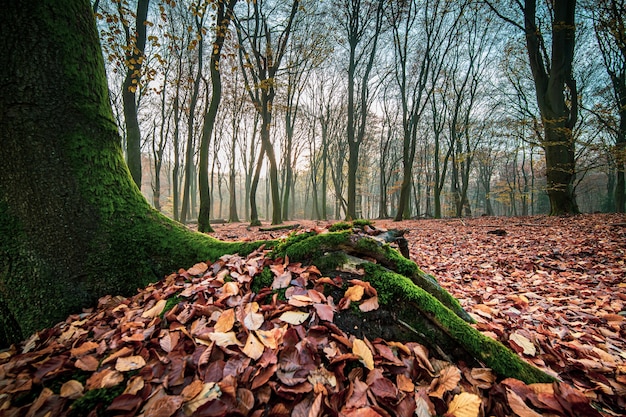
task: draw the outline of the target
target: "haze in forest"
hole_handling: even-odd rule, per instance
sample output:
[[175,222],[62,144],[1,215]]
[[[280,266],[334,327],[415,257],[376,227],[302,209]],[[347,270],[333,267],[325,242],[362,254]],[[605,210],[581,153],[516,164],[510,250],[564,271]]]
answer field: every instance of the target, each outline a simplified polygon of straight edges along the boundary
[[[616,0],[564,2],[559,11],[544,1],[524,10],[514,1],[333,0],[243,1],[100,0],[94,3],[113,105],[132,174],[151,203],[168,216],[186,222],[197,218],[203,198],[211,219],[250,221],[251,217],[276,223],[289,219],[398,218],[496,215],[562,214],[566,212],[624,211],[624,132],[626,128],[626,50],[623,33],[624,3]],[[543,84],[558,84],[560,109],[549,109],[537,98],[555,93],[537,92]],[[561,140],[566,161],[546,162],[546,149]],[[208,119],[219,73],[221,91],[211,126]],[[562,118],[566,120],[552,131],[569,130],[564,140],[549,137],[551,124]],[[573,201],[555,208],[555,190]],[[535,54],[525,35],[531,28],[537,34]],[[552,22],[574,20],[570,34],[559,31],[566,26]],[[557,180],[547,178],[548,173],[567,173]]]

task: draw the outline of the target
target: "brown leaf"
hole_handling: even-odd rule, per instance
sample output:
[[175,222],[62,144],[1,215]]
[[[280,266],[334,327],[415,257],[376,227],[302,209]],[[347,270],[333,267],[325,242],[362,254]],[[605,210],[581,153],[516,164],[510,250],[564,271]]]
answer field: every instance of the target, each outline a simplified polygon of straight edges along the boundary
[[368,312],[370,311],[377,310],[379,307],[378,298],[379,297],[375,296],[364,301],[359,305],[359,309],[364,312]]
[[118,358],[117,363],[116,361],[115,369],[121,372],[124,372],[137,370],[145,366],[146,364],[145,360],[140,356],[130,356]]
[[78,346],[80,347],[72,348],[70,352],[72,357],[79,357],[84,355],[97,348],[100,345],[97,343],[92,341],[88,341]]
[[452,390],[456,388],[461,379],[461,373],[459,369],[454,365],[450,365],[442,370],[437,378],[433,382],[435,383],[436,389],[432,391],[429,395],[438,398],[442,398],[445,393]]
[[183,398],[180,396],[170,395],[166,395],[161,397],[153,403],[152,403],[150,407],[145,410],[144,415],[152,417],[170,417],[176,413],[180,409],[183,404]]
[[334,308],[327,304],[323,304],[317,303],[318,304],[313,304],[313,306],[319,318],[326,321],[332,322],[334,318]]
[[508,404],[514,413],[520,417],[541,417],[541,415],[533,410],[525,404],[524,400],[511,389],[508,388],[506,389]]
[[65,398],[74,399],[78,398],[83,394],[84,388],[83,384],[76,380],[69,380],[62,385],[60,391],[60,396]]

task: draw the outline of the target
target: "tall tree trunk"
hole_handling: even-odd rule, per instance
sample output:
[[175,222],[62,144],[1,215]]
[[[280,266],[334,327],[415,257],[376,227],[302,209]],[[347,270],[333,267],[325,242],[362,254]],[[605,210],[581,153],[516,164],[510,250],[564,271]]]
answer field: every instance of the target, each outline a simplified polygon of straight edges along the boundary
[[[147,17],[149,0],[138,0],[136,12],[136,25],[134,37],[130,32],[130,29],[126,23],[124,27],[126,33],[127,47],[127,55],[125,60],[127,69],[122,88],[123,110],[126,128],[127,150],[127,163],[134,181],[141,190],[142,180],[141,155],[141,136],[137,113],[136,93],[141,77],[141,72],[144,59],[144,54],[147,35]],[[122,13],[120,13],[122,22],[126,21]],[[121,3],[117,4],[121,7]]]
[[87,0],[56,0],[52,2],[14,1],[4,7],[0,27],[0,37],[15,47],[0,49],[0,75],[5,89],[0,97],[0,157],[5,167],[0,173],[0,276],[0,346],[5,346],[90,305],[105,294],[134,294],[137,288],[158,279],[183,265],[191,265],[201,259],[214,259],[222,254],[246,249],[192,233],[161,215],[148,204],[134,184],[124,160],[120,140],[108,98],[107,82],[93,14]]
[[209,189],[208,172],[208,151],[210,140],[212,135],[221,98],[222,91],[220,65],[221,52],[232,16],[232,12],[237,0],[222,0],[217,2],[215,37],[213,44],[210,63],[211,87],[212,85],[211,100],[208,109],[204,117],[204,123],[200,145],[199,160],[199,178],[200,208],[198,218],[198,230],[202,232],[213,232],[210,222],[210,212],[211,202]]
[[[545,152],[546,164],[547,191],[551,207],[551,215],[571,214],[579,212],[574,193],[575,167],[575,141],[573,135],[573,129],[576,123],[578,114],[578,93],[572,69],[575,41],[575,16],[576,0],[566,0],[555,2],[552,25],[552,44],[550,61],[546,62],[542,53],[543,38],[536,24],[536,0],[525,0],[524,21],[529,62],[535,83],[536,97],[544,126],[544,138],[542,144]],[[565,94],[566,90],[570,94],[568,99]]]

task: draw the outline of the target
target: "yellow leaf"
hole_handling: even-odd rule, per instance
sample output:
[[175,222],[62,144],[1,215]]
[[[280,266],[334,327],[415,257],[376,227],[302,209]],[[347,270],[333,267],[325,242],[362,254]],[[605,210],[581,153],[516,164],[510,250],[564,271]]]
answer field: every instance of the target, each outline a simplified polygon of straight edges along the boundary
[[230,282],[225,283],[223,287],[222,288],[222,295],[227,296],[233,296],[238,294],[239,292],[239,287],[238,283],[234,281],[230,281]]
[[66,398],[75,399],[81,396],[84,390],[83,385],[79,381],[75,380],[69,380],[62,385],[60,391],[60,396]]
[[298,325],[302,323],[308,319],[309,313],[298,311],[288,311],[280,315],[279,319],[290,324],[294,325]]
[[115,367],[115,369],[121,372],[136,370],[142,368],[146,363],[142,356],[136,355],[138,356],[134,356],[122,357],[118,358]]
[[277,349],[279,344],[282,339],[284,332],[284,328],[275,328],[271,330],[255,330],[256,335],[263,345],[271,349]]
[[454,397],[449,405],[447,414],[457,417],[478,417],[481,403],[481,399],[477,395],[465,392],[462,392]]
[[249,333],[247,340],[242,350],[247,356],[255,360],[259,359],[263,354],[265,348],[263,344],[257,339],[253,333]]
[[151,308],[143,312],[142,315],[143,318],[153,318],[157,316],[161,313],[165,306],[167,302],[167,300],[165,299],[161,299]]
[[221,394],[221,391],[218,385],[214,382],[210,382],[204,384],[202,391],[195,397],[190,401],[185,404],[183,408],[186,415],[191,415],[200,407],[210,401],[220,398]]
[[364,341],[356,338],[353,342],[352,351],[356,356],[360,357],[363,364],[368,370],[374,370],[374,364],[373,355],[371,351]]
[[362,298],[364,294],[364,289],[362,286],[354,285],[356,286],[349,287],[346,291],[344,295],[344,296],[352,301],[360,301]]
[[508,339],[513,342],[517,345],[523,349],[523,353],[530,356],[536,356],[536,349],[533,343],[529,339],[522,335],[518,333],[513,333]]
[[214,327],[215,332],[222,333],[228,332],[232,329],[235,322],[235,309],[229,309],[222,312],[217,321]]
[[232,345],[242,346],[241,342],[236,338],[236,334],[233,332],[215,332],[209,334],[209,338],[219,346],[224,347]]

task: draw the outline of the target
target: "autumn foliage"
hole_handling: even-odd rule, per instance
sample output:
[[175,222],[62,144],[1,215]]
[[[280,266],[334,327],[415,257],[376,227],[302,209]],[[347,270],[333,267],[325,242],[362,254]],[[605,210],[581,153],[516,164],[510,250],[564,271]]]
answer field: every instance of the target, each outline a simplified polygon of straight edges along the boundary
[[[343,331],[334,323],[337,312],[351,311],[364,313],[378,309],[376,289],[364,281],[323,274],[315,267],[280,259],[272,259],[262,249],[244,257],[235,254],[196,264],[142,290],[132,298],[104,296],[95,310],[71,316],[64,322],[32,336],[29,340],[0,355],[0,416],[45,415],[240,416],[456,416],[587,416],[614,415],[624,408],[624,353],[620,339],[624,332],[623,315],[607,311],[607,304],[622,311],[624,286],[614,281],[616,291],[585,304],[573,275],[560,284],[574,288],[565,305],[563,295],[547,296],[559,280],[558,272],[545,279],[543,292],[526,282],[524,269],[511,270],[498,264],[506,240],[533,239],[510,220],[490,219],[509,232],[502,237],[486,233],[493,227],[487,220],[477,219],[467,223],[443,222],[411,222],[409,236],[414,256],[425,249],[413,239],[420,228],[436,226],[439,232],[429,234],[446,236],[447,227],[455,228],[455,240],[438,239],[439,250],[419,255],[445,258],[465,268],[466,273],[441,282],[455,292],[467,288],[469,296],[460,297],[478,321],[476,327],[509,345],[521,355],[563,380],[552,384],[526,384],[514,379],[499,379],[490,369],[449,362],[420,344],[368,338],[355,330],[354,335]],[[624,247],[606,232],[611,226],[590,219],[588,226],[601,230],[610,252]],[[537,257],[542,248],[532,247],[526,260],[534,265],[530,283],[544,276]],[[491,252],[490,240],[499,248],[488,261],[472,253]],[[243,231],[224,226],[223,232],[246,238]],[[459,259],[451,248],[461,245],[467,258]],[[328,295],[328,288],[341,291],[341,299]],[[560,272],[571,271],[574,264],[563,263]],[[597,308],[594,320],[586,308]],[[624,269],[623,259],[611,267]],[[482,247],[463,246],[471,240]],[[424,266],[438,269],[436,261]],[[558,229],[567,240],[565,227]],[[583,327],[582,320],[594,324]]]

